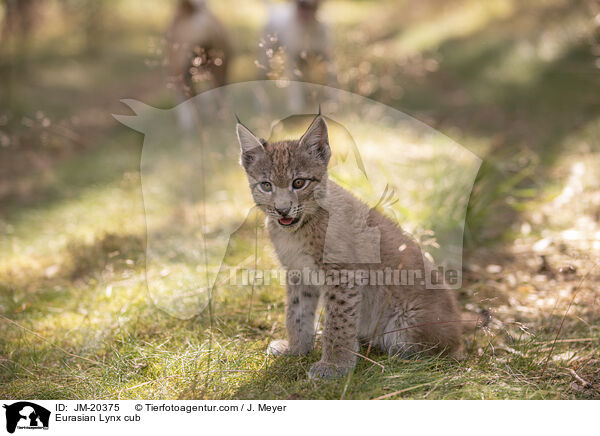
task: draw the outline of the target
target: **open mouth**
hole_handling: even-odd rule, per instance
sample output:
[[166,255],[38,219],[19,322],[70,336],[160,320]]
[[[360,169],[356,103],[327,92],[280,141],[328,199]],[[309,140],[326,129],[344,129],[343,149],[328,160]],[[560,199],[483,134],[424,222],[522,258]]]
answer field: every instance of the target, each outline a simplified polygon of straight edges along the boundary
[[300,218],[297,218],[288,217],[284,218],[280,218],[278,221],[280,225],[285,226],[291,226],[295,224],[299,221]]

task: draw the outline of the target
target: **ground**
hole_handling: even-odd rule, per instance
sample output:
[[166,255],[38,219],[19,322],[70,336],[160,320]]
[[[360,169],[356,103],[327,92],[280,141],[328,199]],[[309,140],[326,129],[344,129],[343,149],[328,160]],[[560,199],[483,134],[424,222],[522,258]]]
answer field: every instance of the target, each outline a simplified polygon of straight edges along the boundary
[[[327,1],[325,14],[335,27],[339,86],[390,105],[434,127],[485,159],[471,198],[465,236],[465,282],[458,296],[465,313],[491,312],[491,324],[465,334],[466,360],[430,355],[399,361],[363,348],[357,368],[344,380],[307,380],[307,370],[319,357],[319,348],[308,357],[267,358],[265,351],[270,339],[283,337],[284,291],[280,286],[264,287],[246,298],[234,299],[217,316],[199,315],[182,321],[158,309],[148,295],[145,275],[161,272],[145,270],[146,231],[139,170],[142,135],[119,125],[109,114],[125,113],[120,98],[135,98],[159,107],[170,107],[174,101],[160,64],[163,36],[170,14],[167,2],[138,2],[121,0],[114,9],[99,47],[88,47],[78,24],[53,19],[30,44],[26,57],[14,47],[1,58],[0,73],[9,85],[0,94],[10,104],[0,109],[0,163],[3,175],[0,190],[0,394],[1,398],[72,399],[235,399],[375,399],[583,399],[600,397],[600,195],[600,116],[596,2],[591,1],[543,0],[525,3],[514,0],[426,2]],[[235,26],[238,56],[233,71],[235,81],[256,77],[254,36],[264,16],[256,0],[227,11],[227,2],[214,2],[217,13]],[[61,16],[55,5],[48,17]]]

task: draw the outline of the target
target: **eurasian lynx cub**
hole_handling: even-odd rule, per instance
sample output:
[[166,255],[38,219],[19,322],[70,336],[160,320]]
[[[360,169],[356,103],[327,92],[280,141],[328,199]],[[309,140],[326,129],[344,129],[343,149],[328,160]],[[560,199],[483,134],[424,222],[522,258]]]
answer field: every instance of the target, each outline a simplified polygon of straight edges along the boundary
[[[355,366],[360,341],[369,341],[392,354],[405,356],[431,348],[457,353],[461,347],[460,313],[453,293],[446,289],[428,289],[424,283],[398,284],[389,280],[393,271],[420,271],[422,277],[433,268],[423,257],[419,246],[390,219],[366,205],[328,178],[327,166],[331,155],[326,120],[319,113],[301,139],[270,143],[256,137],[241,123],[237,123],[237,134],[242,151],[241,162],[246,172],[254,200],[267,216],[266,226],[278,256],[288,274],[286,322],[288,341],[278,340],[270,343],[269,352],[274,355],[311,353],[314,345],[315,316],[319,299],[323,301],[325,312],[321,360],[310,368],[309,377],[331,377],[342,376]],[[386,282],[372,281],[373,275],[364,274],[375,271]],[[313,281],[321,273],[321,281]]]

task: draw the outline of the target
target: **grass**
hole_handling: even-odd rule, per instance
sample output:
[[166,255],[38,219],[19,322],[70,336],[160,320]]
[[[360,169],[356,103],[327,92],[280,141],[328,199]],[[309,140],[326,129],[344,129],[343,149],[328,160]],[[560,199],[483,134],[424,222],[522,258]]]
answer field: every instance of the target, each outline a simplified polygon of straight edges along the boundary
[[[83,35],[77,34],[62,46],[62,26],[53,26],[32,45],[32,57],[45,63],[37,86],[11,75],[10,111],[0,131],[21,141],[0,150],[3,172],[0,201],[0,393],[1,398],[104,398],[425,399],[597,399],[600,380],[598,288],[599,270],[582,279],[598,259],[600,205],[597,196],[599,106],[594,98],[600,85],[588,41],[591,20],[586,21],[587,3],[493,1],[487,7],[471,1],[452,2],[455,7],[428,6],[397,8],[395,2],[326,2],[326,15],[335,23],[341,86],[410,113],[485,158],[469,203],[465,281],[458,298],[468,312],[491,308],[494,318],[490,327],[465,334],[466,360],[424,355],[404,362],[373,352],[345,380],[309,381],[305,372],[319,357],[319,347],[307,357],[271,359],[264,354],[270,339],[284,337],[284,289],[278,285],[216,290],[211,314],[195,310],[206,303],[207,294],[193,295],[180,310],[170,311],[171,285],[163,295],[149,292],[147,279],[169,281],[179,269],[192,276],[200,262],[189,241],[178,241],[180,257],[161,252],[145,255],[154,237],[167,229],[193,225],[200,202],[176,204],[160,196],[151,212],[143,201],[139,167],[142,136],[114,123],[109,113],[124,113],[118,99],[132,97],[166,108],[172,103],[159,68],[153,67],[169,12],[163,2],[153,2],[149,12],[142,14],[135,2],[123,0],[114,13],[110,35],[96,56],[86,53]],[[417,186],[409,186],[395,212],[417,233],[435,226],[439,235],[457,223],[443,218],[445,193],[418,202]],[[233,74],[236,80],[253,79],[251,37],[261,23],[261,13],[247,5],[229,16],[240,46]],[[231,197],[246,187],[240,169],[231,164],[212,182]],[[230,225],[241,212],[210,199],[205,202],[214,231]],[[242,228],[228,249],[232,265],[254,253],[254,234]],[[414,167],[435,185],[443,181],[446,168],[434,159]],[[338,179],[366,197],[373,194],[357,174],[337,172]],[[277,266],[266,242],[259,266],[271,268]],[[383,158],[361,142],[366,161],[376,164]],[[572,379],[569,368],[596,386],[585,389]],[[556,272],[541,272],[539,255],[544,253]],[[561,319],[573,297],[558,342],[552,347]],[[574,276],[558,272],[560,265],[576,266]],[[544,238],[549,241],[545,252],[535,248]],[[13,58],[5,57],[0,72],[5,72]],[[398,8],[409,14],[409,19],[398,19]],[[55,130],[43,126],[47,116]],[[21,116],[34,121],[22,125]]]

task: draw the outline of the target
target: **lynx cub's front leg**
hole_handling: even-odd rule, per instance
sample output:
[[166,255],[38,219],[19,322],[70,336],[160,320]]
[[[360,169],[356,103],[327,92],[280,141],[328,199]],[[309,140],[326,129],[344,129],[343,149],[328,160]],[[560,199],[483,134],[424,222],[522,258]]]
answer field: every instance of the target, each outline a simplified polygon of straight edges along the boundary
[[333,287],[327,289],[324,296],[325,314],[325,323],[322,336],[322,358],[309,369],[309,378],[332,378],[346,375],[356,364],[356,354],[359,350],[358,335],[361,295],[360,290],[355,288]]
[[277,340],[271,342],[268,349],[268,353],[274,356],[285,354],[300,355],[309,353],[313,350],[314,342],[315,315],[319,296],[318,288],[312,286],[288,284],[287,291],[286,326],[288,337],[288,341]]

